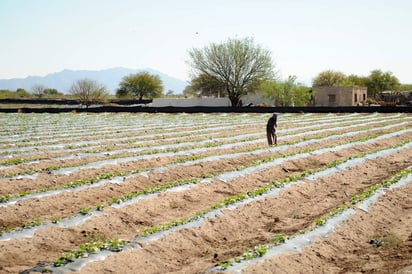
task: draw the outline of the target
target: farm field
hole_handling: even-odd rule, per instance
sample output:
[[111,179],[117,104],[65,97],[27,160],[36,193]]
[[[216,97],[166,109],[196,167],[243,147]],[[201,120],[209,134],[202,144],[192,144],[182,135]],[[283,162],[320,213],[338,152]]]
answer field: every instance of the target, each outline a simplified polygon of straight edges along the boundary
[[269,147],[266,140],[265,125],[271,114],[147,114],[143,113],[101,114],[0,114],[0,273],[33,273],[40,272],[67,273],[305,273],[411,273],[412,267],[412,115],[405,113],[290,114],[280,113],[278,119],[278,145]]

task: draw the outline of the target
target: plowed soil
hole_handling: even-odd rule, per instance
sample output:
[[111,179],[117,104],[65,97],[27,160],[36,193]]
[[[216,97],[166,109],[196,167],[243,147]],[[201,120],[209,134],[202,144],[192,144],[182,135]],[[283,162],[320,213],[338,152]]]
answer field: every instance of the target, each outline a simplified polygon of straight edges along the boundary
[[[148,119],[152,129],[144,128],[118,133],[108,116],[101,117],[102,123],[111,130],[104,136],[95,136],[96,144],[104,155],[80,157],[66,162],[55,157],[86,153],[80,148],[60,152],[40,146],[35,157],[26,152],[3,158],[40,159],[3,167],[0,171],[0,195],[10,194],[17,200],[0,208],[0,228],[5,236],[35,220],[51,225],[36,231],[33,237],[0,240],[0,273],[38,272],[43,265],[49,265],[65,252],[72,251],[84,243],[118,238],[130,241],[137,237],[141,247],[115,253],[101,261],[91,262],[80,269],[79,273],[192,273],[225,272],[215,266],[261,244],[271,243],[274,234],[293,235],[313,226],[315,220],[349,201],[351,197],[407,168],[412,165],[412,148],[406,145],[412,141],[412,115],[405,114],[284,115],[280,115],[278,134],[280,139],[276,147],[267,147],[264,129],[267,115],[250,114],[246,115],[230,114],[225,116],[205,115],[166,115],[169,127],[162,138],[153,141],[147,136],[162,133],[155,114],[130,118]],[[298,252],[282,254],[259,263],[253,263],[243,269],[244,273],[399,273],[410,271],[412,264],[412,184],[407,184],[399,189],[388,191],[366,212],[353,206],[357,213],[338,226],[330,236],[318,239]],[[177,230],[154,240],[146,240],[142,233],[145,229],[195,215],[232,196],[248,192],[293,175],[299,176],[306,171],[321,169],[334,161],[347,160],[351,157],[363,158],[361,163],[312,180],[302,176],[302,183],[290,186],[278,195],[266,196],[232,208],[222,208],[222,214],[215,218],[205,218],[200,226]],[[81,188],[74,188],[41,198],[22,199],[17,197],[23,191],[29,194],[42,191],[46,188],[62,189],[68,183],[110,172],[121,172],[122,181]],[[114,198],[174,182],[191,179],[193,183],[178,191],[161,191],[121,207],[113,207],[109,205]],[[77,215],[84,209],[94,209],[100,205],[105,205],[101,215],[92,217],[83,223],[67,228],[59,227],[51,224]],[[80,168],[86,164],[110,158],[117,159],[134,156],[134,160],[94,167]],[[256,167],[255,171],[225,181],[220,175],[243,170],[247,167]],[[215,121],[202,131],[201,127],[184,127],[179,124],[183,121]],[[185,143],[168,156],[161,155],[165,150],[151,149],[156,146]],[[69,174],[55,173],[51,166],[69,166],[80,167]],[[399,147],[403,148],[371,159],[363,159],[364,155]],[[131,141],[120,146],[116,138],[128,139],[132,140],[138,136],[144,136],[139,144]],[[31,170],[37,171],[35,178],[23,177]],[[262,168],[265,163],[277,160],[281,163]],[[73,119],[94,119],[98,115],[80,118],[73,113]],[[66,147],[71,146],[70,138],[61,143]],[[132,152],[138,147],[144,147],[140,153]],[[125,151],[118,154],[112,152],[120,148]],[[16,142],[15,147],[24,146],[21,142]],[[154,157],[137,158],[145,155]],[[176,126],[170,126],[171,120]]]

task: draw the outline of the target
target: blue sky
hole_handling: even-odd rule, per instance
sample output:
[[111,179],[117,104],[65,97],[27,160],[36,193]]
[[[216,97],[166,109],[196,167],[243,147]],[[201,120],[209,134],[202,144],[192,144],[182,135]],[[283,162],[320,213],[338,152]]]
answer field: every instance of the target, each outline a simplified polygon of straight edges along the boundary
[[136,69],[153,68],[183,80],[189,80],[188,51],[193,48],[202,48],[213,42],[223,42],[230,38],[252,37],[257,44],[271,51],[275,66],[282,78],[295,74],[302,83],[311,84],[312,79],[321,72],[329,69],[362,76],[366,76],[373,70],[391,71],[402,83],[412,83],[412,23],[412,0],[259,0],[150,0],[0,0],[0,79],[19,78],[30,76],[42,76],[65,69],[82,70],[96,70],[114,67],[124,67]]

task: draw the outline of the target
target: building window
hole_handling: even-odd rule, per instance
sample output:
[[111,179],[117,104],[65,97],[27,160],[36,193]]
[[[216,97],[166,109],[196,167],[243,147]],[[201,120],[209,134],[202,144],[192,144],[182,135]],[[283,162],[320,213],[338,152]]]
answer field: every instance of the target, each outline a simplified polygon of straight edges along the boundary
[[363,101],[367,100],[366,99],[366,94],[363,94]]
[[336,95],[332,95],[330,94],[328,95],[329,99],[329,103],[333,103],[336,102]]
[[357,102],[357,94],[355,92],[354,97],[354,102]]

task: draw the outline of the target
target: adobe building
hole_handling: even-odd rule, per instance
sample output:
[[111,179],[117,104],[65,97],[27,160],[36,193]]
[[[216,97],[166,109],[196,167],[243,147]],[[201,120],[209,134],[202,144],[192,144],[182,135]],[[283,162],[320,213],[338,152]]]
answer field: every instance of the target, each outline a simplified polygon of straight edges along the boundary
[[366,102],[367,98],[367,87],[321,87],[313,87],[312,93],[314,106],[357,106],[362,105]]

